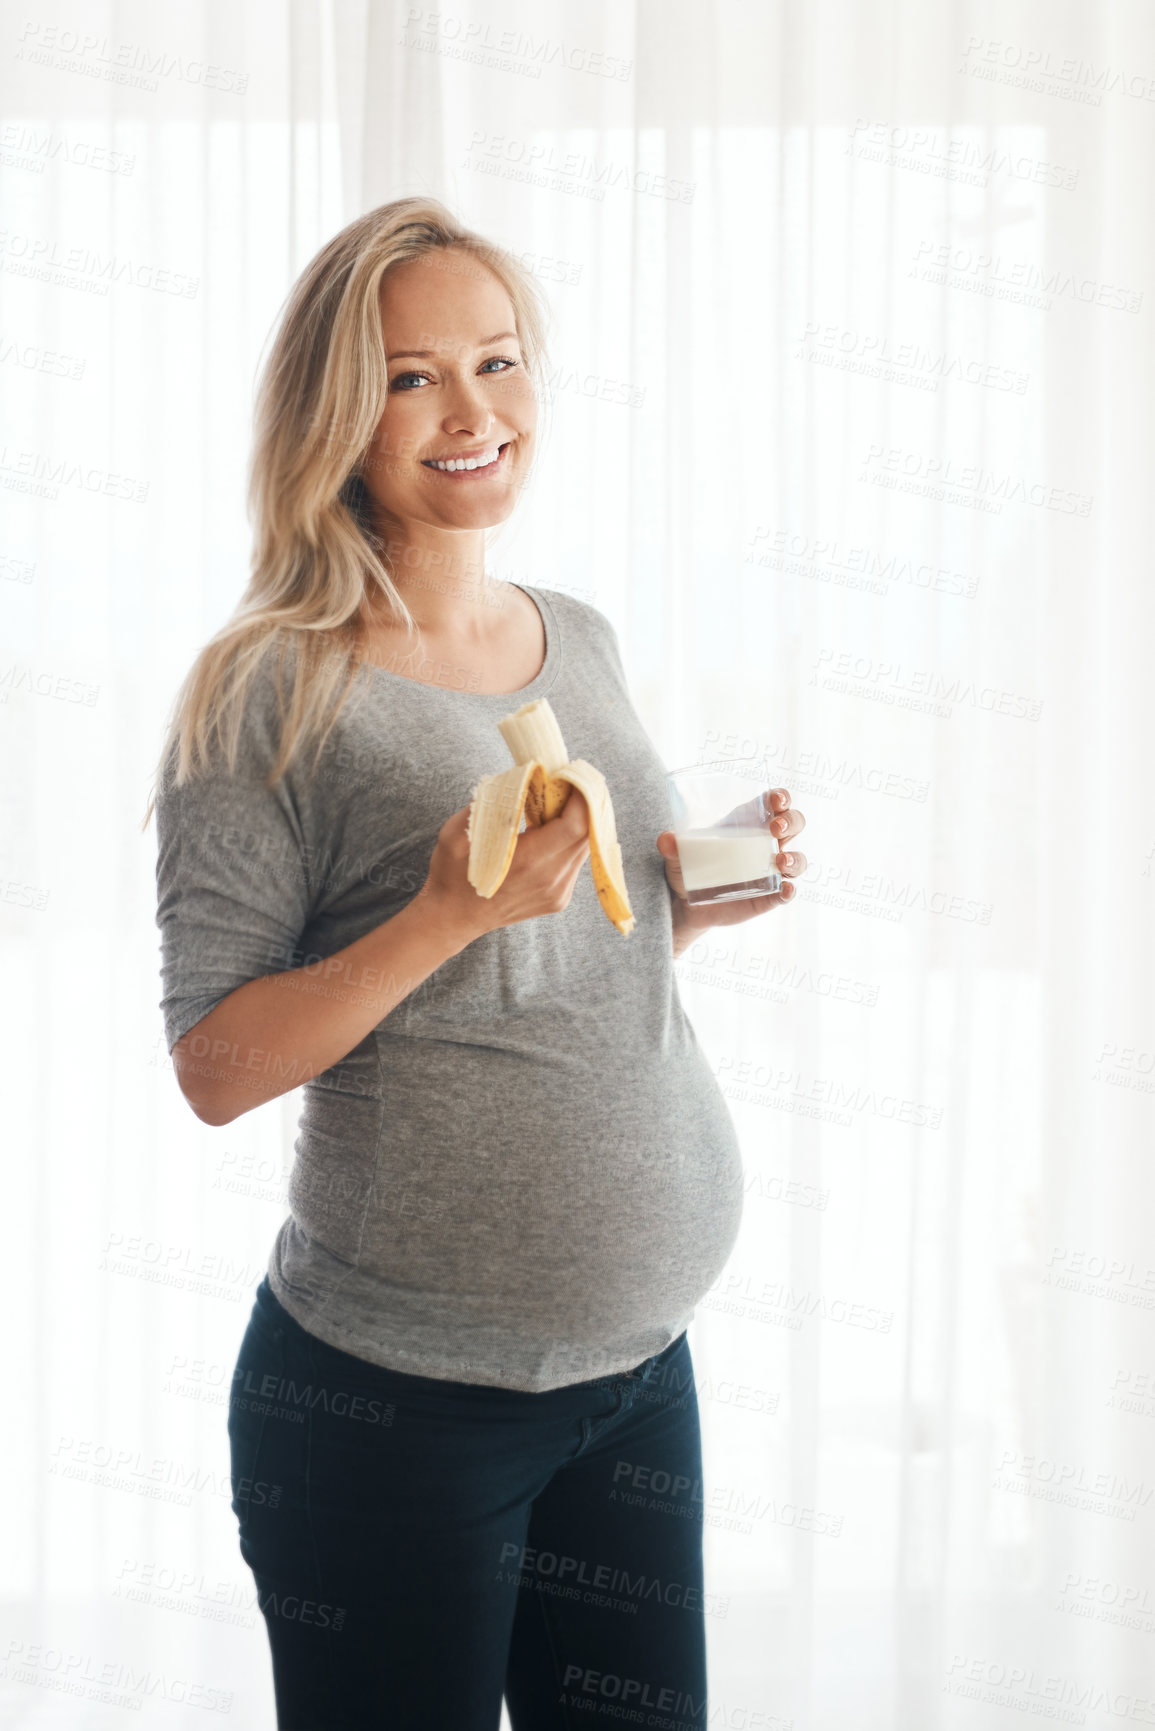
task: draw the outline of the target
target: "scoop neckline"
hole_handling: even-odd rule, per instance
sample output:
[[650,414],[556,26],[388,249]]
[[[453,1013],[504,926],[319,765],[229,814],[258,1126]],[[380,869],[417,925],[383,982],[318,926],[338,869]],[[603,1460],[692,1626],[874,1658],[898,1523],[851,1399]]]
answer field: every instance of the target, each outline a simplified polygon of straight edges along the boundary
[[525,686],[506,692],[479,692],[419,680],[367,661],[359,664],[377,678],[397,682],[405,686],[437,695],[490,704],[528,703],[544,693],[554,684],[560,659],[561,635],[558,619],[547,597],[534,586],[510,583],[527,595],[536,607],[542,620],[546,644],[545,659],[535,678]]

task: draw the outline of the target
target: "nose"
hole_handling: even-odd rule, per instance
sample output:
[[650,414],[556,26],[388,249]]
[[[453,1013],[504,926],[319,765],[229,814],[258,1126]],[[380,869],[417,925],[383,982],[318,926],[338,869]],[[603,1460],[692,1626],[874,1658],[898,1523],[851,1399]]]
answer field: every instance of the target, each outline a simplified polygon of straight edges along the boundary
[[494,424],[496,417],[485,396],[482,386],[463,372],[455,371],[449,387],[447,409],[442,425],[444,432],[451,434],[464,432],[484,436]]

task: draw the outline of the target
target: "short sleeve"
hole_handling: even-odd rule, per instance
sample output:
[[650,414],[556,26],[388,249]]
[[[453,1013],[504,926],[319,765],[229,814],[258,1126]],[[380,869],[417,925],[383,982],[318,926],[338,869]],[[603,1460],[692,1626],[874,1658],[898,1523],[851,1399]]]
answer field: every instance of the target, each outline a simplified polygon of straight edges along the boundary
[[296,801],[287,775],[270,790],[264,781],[276,753],[275,731],[267,704],[257,699],[247,704],[235,771],[215,765],[209,774],[195,774],[179,788],[173,784],[171,753],[157,789],[157,922],[161,935],[162,1010],[168,1049],[233,991],[252,980],[301,965],[299,940],[307,925],[312,900],[306,867],[307,847]]

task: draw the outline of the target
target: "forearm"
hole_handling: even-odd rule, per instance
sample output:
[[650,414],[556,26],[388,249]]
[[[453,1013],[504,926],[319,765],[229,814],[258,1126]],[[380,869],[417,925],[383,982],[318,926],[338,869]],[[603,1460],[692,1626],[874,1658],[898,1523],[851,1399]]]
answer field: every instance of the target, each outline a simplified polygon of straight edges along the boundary
[[219,1126],[323,1073],[354,1049],[378,1023],[472,938],[446,922],[438,907],[421,893],[395,915],[321,963],[252,980],[234,991],[174,1046],[173,1059],[183,1091],[203,1121]]

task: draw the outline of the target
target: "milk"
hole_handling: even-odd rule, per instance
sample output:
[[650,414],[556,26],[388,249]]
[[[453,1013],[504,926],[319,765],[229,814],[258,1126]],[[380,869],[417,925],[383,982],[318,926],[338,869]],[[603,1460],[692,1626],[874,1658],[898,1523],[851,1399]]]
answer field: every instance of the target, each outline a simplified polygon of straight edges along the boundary
[[677,833],[675,837],[688,901],[715,899],[721,891],[736,891],[757,885],[756,893],[771,894],[778,888],[778,874],[774,864],[778,844],[767,828],[741,829],[730,826],[706,828]]

